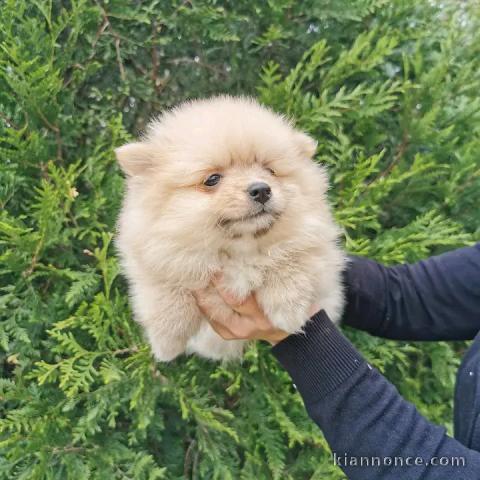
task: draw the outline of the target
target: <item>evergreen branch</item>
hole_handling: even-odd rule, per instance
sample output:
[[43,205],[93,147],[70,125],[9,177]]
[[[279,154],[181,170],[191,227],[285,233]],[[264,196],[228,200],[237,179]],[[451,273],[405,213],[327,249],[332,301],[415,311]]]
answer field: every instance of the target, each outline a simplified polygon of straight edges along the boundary
[[103,8],[97,0],[96,3],[100,10],[103,16],[104,22],[114,38],[114,42],[118,67],[122,81],[125,81],[126,77],[125,70],[122,59],[120,47],[121,45],[121,40],[119,35],[113,28],[110,22],[107,11]]

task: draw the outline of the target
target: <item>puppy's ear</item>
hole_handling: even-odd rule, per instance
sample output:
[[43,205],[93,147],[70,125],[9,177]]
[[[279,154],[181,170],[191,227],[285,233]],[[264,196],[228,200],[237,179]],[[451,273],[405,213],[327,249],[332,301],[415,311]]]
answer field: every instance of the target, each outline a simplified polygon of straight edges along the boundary
[[152,165],[152,157],[150,148],[147,144],[140,142],[136,142],[121,146],[115,149],[116,158],[121,168],[126,175],[131,176],[141,175],[143,173]]
[[313,138],[308,135],[301,132],[297,132],[295,138],[296,142],[301,154],[310,159],[314,156],[317,148],[317,142]]

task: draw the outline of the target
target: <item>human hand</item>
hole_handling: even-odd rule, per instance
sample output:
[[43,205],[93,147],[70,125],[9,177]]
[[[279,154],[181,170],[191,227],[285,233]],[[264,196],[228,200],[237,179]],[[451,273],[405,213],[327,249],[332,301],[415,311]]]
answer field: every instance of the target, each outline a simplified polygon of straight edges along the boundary
[[[288,336],[288,333],[274,326],[262,310],[257,301],[254,293],[250,294],[245,300],[241,301],[236,298],[223,288],[221,284],[221,280],[218,276],[213,279],[212,283],[219,297],[217,300],[222,302],[226,308],[220,309],[212,309],[209,300],[211,293],[208,289],[198,290],[193,292],[200,310],[205,314],[216,333],[226,340],[242,339],[245,340],[265,340],[274,345]],[[311,316],[319,310],[318,305],[313,305],[311,311]]]

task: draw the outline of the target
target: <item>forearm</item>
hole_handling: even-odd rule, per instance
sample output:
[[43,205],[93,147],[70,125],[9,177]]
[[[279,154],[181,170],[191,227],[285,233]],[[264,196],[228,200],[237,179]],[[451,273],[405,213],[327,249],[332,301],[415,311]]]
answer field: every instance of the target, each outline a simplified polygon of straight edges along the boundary
[[[472,451],[446,435],[445,430],[430,423],[418,413],[414,406],[404,400],[386,379],[366,363],[364,359],[330,321],[324,313],[320,311],[305,328],[305,335],[290,336],[273,348],[273,352],[288,371],[302,396],[309,414],[322,430],[332,449],[340,460],[340,465],[350,480],[417,480],[442,480],[449,478],[468,480],[477,479],[480,471],[480,453]],[[459,458],[465,465],[434,466],[429,464],[437,457]],[[381,464],[356,466],[342,464],[342,459],[350,459],[352,463],[378,457]],[[399,458],[396,466],[388,465],[388,458]],[[420,457],[423,464],[406,465]],[[397,464],[403,459],[404,466]]]
[[387,267],[370,260],[353,256],[345,273],[345,282],[347,286],[347,302],[343,320],[345,324],[381,337],[408,340],[472,340],[480,328],[480,243],[473,247],[460,249],[410,265]]

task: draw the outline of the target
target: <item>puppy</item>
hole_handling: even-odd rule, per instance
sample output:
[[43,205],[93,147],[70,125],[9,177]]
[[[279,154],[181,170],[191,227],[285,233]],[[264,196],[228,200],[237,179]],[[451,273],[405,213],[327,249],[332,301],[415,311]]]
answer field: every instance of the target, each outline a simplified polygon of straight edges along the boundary
[[[129,283],[135,318],[144,327],[156,359],[167,362],[185,351],[213,359],[229,359],[241,357],[245,344],[242,340],[225,341],[215,333],[197,307],[192,291],[207,287],[216,272],[222,272],[223,287],[241,300],[254,290],[258,302],[274,325],[290,333],[299,332],[307,320],[309,308],[318,303],[334,321],[339,319],[343,303],[341,276],[345,257],[338,245],[339,230],[333,220],[326,197],[328,182],[324,169],[311,160],[317,146],[313,139],[294,128],[290,122],[249,98],[220,97],[188,102],[164,114],[150,124],[142,141],[125,145],[116,150],[117,159],[126,176],[126,192],[118,224],[117,245]],[[227,308],[212,291],[210,307],[221,310]]]

